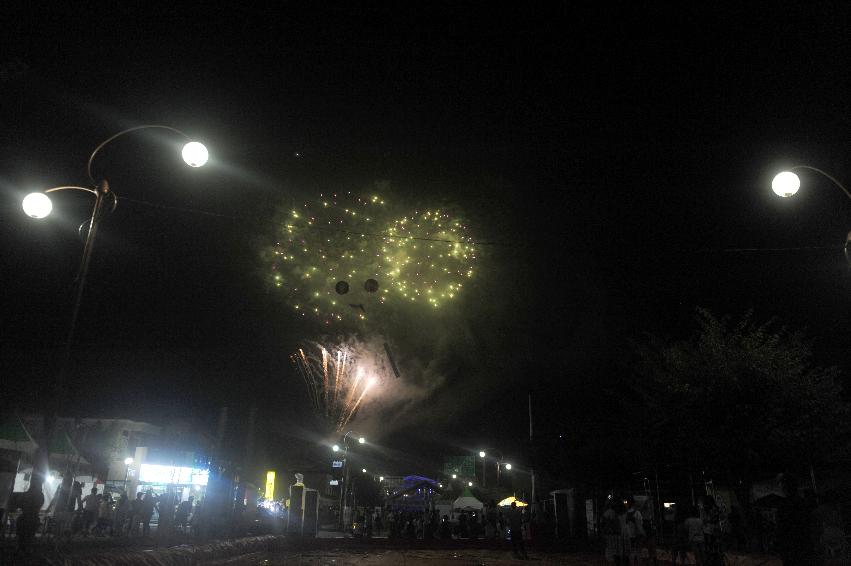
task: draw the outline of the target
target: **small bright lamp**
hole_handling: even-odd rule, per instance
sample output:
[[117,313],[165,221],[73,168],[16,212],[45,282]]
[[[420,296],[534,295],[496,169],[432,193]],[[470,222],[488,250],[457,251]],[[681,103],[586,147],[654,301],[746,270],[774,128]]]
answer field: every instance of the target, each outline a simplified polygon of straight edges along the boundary
[[479,453],[479,457],[484,458],[485,458],[486,454],[484,451],[480,451]]
[[380,482],[383,482],[384,481],[384,477],[382,476],[380,476],[379,479]]
[[772,189],[778,196],[786,198],[795,195],[800,187],[800,179],[795,173],[788,171],[784,171],[775,176],[772,182]]
[[40,219],[49,215],[52,210],[52,203],[49,197],[43,193],[31,193],[24,198],[22,204],[24,212],[30,217]]
[[509,463],[508,462],[505,466],[506,470],[510,470],[512,469],[512,465]]
[[367,471],[364,467],[362,470],[362,473],[366,473]]
[[452,474],[452,479],[457,479],[457,474]]
[[340,450],[339,445],[335,444],[332,447],[332,451],[334,452],[338,452]]
[[183,160],[191,167],[202,167],[208,160],[208,152],[205,146],[199,142],[193,142],[195,141],[187,143],[183,148],[182,155]]
[[469,483],[468,481],[468,486],[471,487],[473,486],[473,482],[471,480]]
[[127,467],[128,466],[134,462],[134,460],[132,457],[128,457],[124,459],[124,462]]
[[359,437],[358,441],[360,444],[364,444],[366,441],[365,437]]

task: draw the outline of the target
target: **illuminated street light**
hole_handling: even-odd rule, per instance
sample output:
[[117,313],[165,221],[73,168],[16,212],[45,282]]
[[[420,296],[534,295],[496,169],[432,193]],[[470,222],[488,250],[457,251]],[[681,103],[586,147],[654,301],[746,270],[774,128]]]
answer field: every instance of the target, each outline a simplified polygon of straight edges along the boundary
[[25,213],[32,218],[41,219],[49,215],[52,210],[52,203],[50,199],[46,194],[38,192],[29,194],[23,199],[22,205]]
[[[50,188],[40,193],[29,194],[23,200],[22,205],[25,213],[30,217],[39,219],[44,218],[52,212],[52,204],[47,193],[63,190],[76,190],[90,193],[95,199],[90,219],[81,225],[80,233],[85,229],[85,241],[75,284],[74,302],[68,332],[66,336],[53,385],[52,407],[43,414],[45,425],[43,432],[44,436],[37,454],[34,468],[43,467],[42,478],[48,468],[46,448],[50,443],[54,431],[56,419],[50,415],[60,414],[65,375],[68,368],[90,261],[99,223],[104,215],[114,210],[118,201],[116,194],[110,190],[109,184],[105,178],[96,181],[92,171],[93,162],[100,151],[116,139],[129,133],[145,129],[164,129],[182,136],[188,142],[183,149],[183,158],[191,167],[198,167],[204,164],[208,158],[207,150],[202,144],[195,142],[185,133],[169,126],[159,125],[142,125],[120,131],[100,143],[90,154],[86,169],[91,186],[64,185]],[[54,425],[48,426],[51,421]]]
[[383,482],[384,481],[384,477],[382,476],[379,477],[379,482]]
[[362,436],[358,438],[358,442],[361,444],[364,444],[366,441],[365,437]]
[[479,456],[480,458],[484,458],[486,457],[486,453],[483,451],[479,451]]
[[512,465],[510,463],[506,463],[505,466],[506,470],[510,470],[512,469]]
[[339,445],[335,444],[332,447],[332,451],[334,452],[338,452],[340,449]]
[[[797,193],[801,185],[799,176],[793,171],[800,170],[805,170],[817,173],[830,181],[837,187],[851,200],[851,192],[835,178],[821,169],[805,165],[798,165],[776,175],[772,182],[772,190],[778,195],[782,197],[789,197]],[[846,259],[851,267],[851,231],[846,237],[844,248]]]
[[367,471],[364,467],[362,470],[362,473],[366,473]]
[[469,481],[468,484],[469,487],[472,487],[473,486],[473,482],[471,481]]
[[452,479],[457,479],[457,474],[452,474]]
[[201,142],[192,141],[184,145],[182,152],[182,158],[190,167],[201,167],[208,161],[209,155],[206,147]]
[[800,187],[800,180],[797,174],[790,171],[783,171],[775,176],[772,182],[772,189],[778,196],[786,198],[792,196],[797,193]]

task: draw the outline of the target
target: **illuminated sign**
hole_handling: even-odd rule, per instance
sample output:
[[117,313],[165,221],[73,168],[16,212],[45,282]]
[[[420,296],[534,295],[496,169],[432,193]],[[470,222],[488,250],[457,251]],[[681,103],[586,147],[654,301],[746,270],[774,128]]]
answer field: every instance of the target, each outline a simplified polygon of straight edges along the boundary
[[343,461],[339,460],[333,460],[332,463],[332,468],[342,468],[343,466]]
[[167,465],[151,464],[142,464],[140,468],[139,477],[139,481],[148,483],[163,484],[180,484],[207,485],[210,471],[202,469]]
[[274,500],[274,493],[276,472],[272,470],[268,470],[266,474],[265,495],[266,500]]
[[328,485],[335,486],[339,485],[339,481],[337,480],[330,480]]

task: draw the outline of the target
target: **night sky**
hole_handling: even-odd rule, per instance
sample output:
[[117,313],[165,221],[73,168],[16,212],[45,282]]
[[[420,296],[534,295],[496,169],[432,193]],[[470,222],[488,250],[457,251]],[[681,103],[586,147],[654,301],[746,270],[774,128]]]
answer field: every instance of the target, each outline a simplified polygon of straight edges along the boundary
[[468,347],[449,348],[439,388],[385,435],[388,447],[424,441],[434,453],[482,444],[520,448],[526,429],[525,394],[534,391],[541,433],[585,426],[598,377],[623,370],[630,341],[649,333],[684,338],[694,331],[695,306],[737,316],[752,309],[759,320],[775,317],[812,337],[818,363],[851,369],[851,278],[841,250],[851,223],[851,202],[823,178],[804,174],[798,196],[780,200],[769,189],[774,172],[798,163],[820,167],[842,181],[851,180],[848,5],[827,3],[722,10],[636,6],[575,8],[566,4],[534,3],[498,10],[486,2],[417,9],[392,3],[285,3],[268,13],[217,10],[205,3],[144,13],[85,13],[60,6],[38,12],[2,8],[6,26],[0,58],[0,212],[3,409],[36,410],[49,391],[55,359],[70,312],[74,275],[82,247],[76,231],[92,204],[83,193],[57,196],[51,218],[33,222],[19,208],[25,193],[61,184],[85,184],[87,156],[99,142],[125,127],[155,122],[180,128],[209,146],[212,163],[195,171],[181,164],[175,138],[154,133],[126,137],[109,146],[94,166],[119,195],[119,207],[101,226],[84,299],[65,409],[66,414],[154,419],[178,415],[211,422],[218,407],[259,405],[272,428],[303,424],[305,396],[287,358],[297,342],[318,334],[268,290],[261,248],[273,242],[276,211],[330,190],[366,190],[383,180],[412,205],[451,202],[466,211],[483,250],[474,287],[455,306],[452,324],[413,320],[393,338],[404,362],[418,355],[405,351],[406,337],[421,328],[459,345],[452,334],[462,328]]

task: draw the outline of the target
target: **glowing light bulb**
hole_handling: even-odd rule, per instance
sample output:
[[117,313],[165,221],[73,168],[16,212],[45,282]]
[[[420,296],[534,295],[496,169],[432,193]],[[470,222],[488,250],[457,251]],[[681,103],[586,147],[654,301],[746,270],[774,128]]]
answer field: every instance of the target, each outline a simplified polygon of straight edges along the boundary
[[44,218],[49,215],[52,210],[52,203],[49,197],[43,193],[31,193],[24,198],[22,202],[22,206],[25,213],[30,217],[38,219]]
[[182,155],[183,160],[191,167],[202,167],[208,160],[209,156],[207,148],[199,142],[193,142],[195,141],[187,143],[183,148]]

